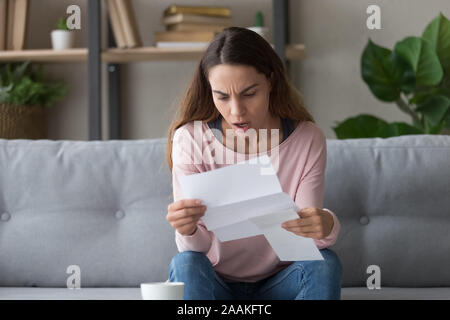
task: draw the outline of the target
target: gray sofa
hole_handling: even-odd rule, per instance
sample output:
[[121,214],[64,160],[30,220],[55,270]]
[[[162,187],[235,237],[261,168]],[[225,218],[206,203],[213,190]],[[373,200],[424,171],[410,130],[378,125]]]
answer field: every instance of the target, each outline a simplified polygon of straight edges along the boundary
[[[166,139],[96,141],[0,140],[0,299],[140,299],[139,284],[143,282],[163,281],[167,279],[170,260],[177,253],[173,230],[166,220],[167,206],[171,201],[171,175],[164,158]],[[417,135],[382,139],[327,140],[328,158],[324,206],[334,211],[340,219],[342,227],[338,241],[332,248],[340,257],[344,267],[342,299],[450,299],[450,136]],[[369,290],[366,285],[369,265],[379,265],[381,273],[381,289]],[[68,266],[78,266],[81,289],[68,289],[67,284],[73,275]]]

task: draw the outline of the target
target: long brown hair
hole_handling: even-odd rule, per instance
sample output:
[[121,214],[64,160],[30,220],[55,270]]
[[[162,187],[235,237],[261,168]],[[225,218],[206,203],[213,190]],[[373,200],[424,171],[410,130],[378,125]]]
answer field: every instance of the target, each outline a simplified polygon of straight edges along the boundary
[[272,116],[278,116],[296,121],[315,121],[305,106],[301,95],[289,81],[287,73],[281,60],[268,42],[258,34],[245,28],[237,27],[229,27],[216,35],[206,50],[195,71],[192,79],[182,99],[181,104],[170,126],[168,134],[168,143],[166,153],[166,159],[172,171],[172,143],[175,130],[187,123],[197,120],[208,122],[217,118],[221,114],[215,107],[208,78],[208,69],[220,64],[245,65],[254,67],[259,73],[263,73],[271,83],[272,88],[269,100],[269,111]]

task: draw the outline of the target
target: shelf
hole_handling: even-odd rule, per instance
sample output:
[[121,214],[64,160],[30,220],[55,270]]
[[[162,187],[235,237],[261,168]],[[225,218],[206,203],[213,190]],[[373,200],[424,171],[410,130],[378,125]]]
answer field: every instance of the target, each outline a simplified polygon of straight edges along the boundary
[[[122,49],[115,48],[104,50],[101,55],[103,62],[114,63],[142,62],[147,61],[172,61],[195,60],[200,59],[205,52],[205,48],[167,48],[145,47],[138,47],[140,48]],[[0,61],[22,61],[29,60],[37,62],[83,62],[87,61],[88,53],[88,48],[76,48],[66,50],[38,49],[14,51],[0,51]],[[301,44],[291,44],[286,46],[286,57],[291,60],[298,59],[303,59],[306,57],[305,50],[305,46]]]
[[286,45],[286,58],[289,60],[305,59],[306,57],[306,52],[305,45],[301,44],[288,44],[290,45]]
[[[102,61],[116,63],[136,62],[147,61],[171,61],[194,60],[200,59],[205,52],[205,48],[167,48],[146,47],[125,49],[109,49],[102,52]],[[305,50],[305,46],[302,44],[292,44],[287,46],[286,47],[286,55],[287,59],[303,59],[306,57]]]
[[22,50],[14,50],[0,51],[0,61],[6,61],[10,62],[15,61],[24,61],[29,60],[37,62],[80,62],[87,61],[88,52],[88,48],[73,48],[75,49],[60,50],[44,49]]
[[122,49],[117,49],[115,48],[106,50],[102,52],[102,61],[107,62],[119,63],[149,61],[171,61],[194,60],[200,59],[205,50],[204,48],[167,48],[145,47],[138,47],[140,48]]

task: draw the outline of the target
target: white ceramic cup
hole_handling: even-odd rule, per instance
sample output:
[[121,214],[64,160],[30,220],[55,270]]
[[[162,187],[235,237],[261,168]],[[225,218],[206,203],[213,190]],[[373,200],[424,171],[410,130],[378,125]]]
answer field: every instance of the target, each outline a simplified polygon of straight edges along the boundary
[[184,282],[156,282],[154,283],[143,283],[140,285],[142,298],[145,300],[183,300],[184,292]]

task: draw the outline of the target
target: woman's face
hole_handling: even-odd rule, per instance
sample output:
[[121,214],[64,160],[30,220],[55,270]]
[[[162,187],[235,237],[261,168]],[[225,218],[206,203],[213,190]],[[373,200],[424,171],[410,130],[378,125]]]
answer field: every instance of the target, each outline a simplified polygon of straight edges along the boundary
[[[235,65],[221,64],[213,67],[209,70],[208,79],[212,90],[212,94],[215,106],[224,118],[223,125],[223,130],[228,129],[233,129],[237,132],[247,131],[248,128],[261,129],[279,128],[279,117],[272,118],[269,111],[269,100],[271,88],[270,82],[263,73],[258,73],[254,67],[243,65]],[[241,128],[235,124],[238,123],[247,123]]]

